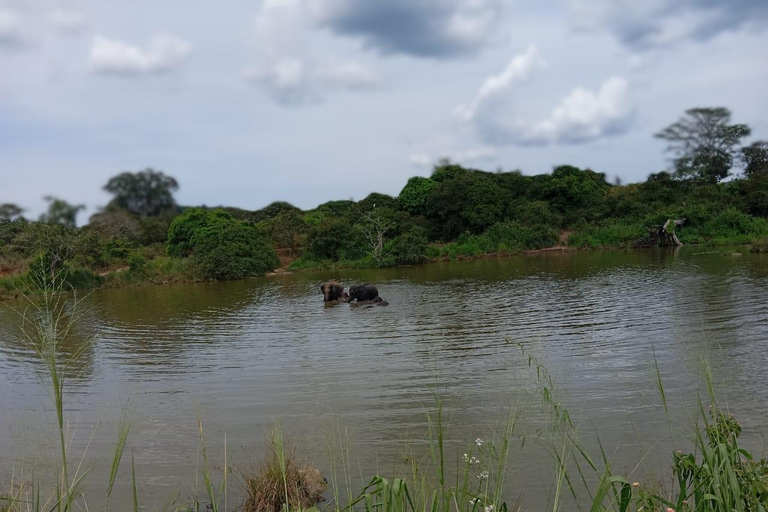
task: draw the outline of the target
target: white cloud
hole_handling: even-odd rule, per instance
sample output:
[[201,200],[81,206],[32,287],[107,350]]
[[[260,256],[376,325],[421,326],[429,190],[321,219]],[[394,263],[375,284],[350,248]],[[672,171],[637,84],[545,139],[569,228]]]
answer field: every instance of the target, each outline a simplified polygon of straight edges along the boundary
[[623,77],[615,76],[605,81],[596,93],[582,87],[575,88],[556,106],[546,118],[533,122],[529,121],[517,111],[510,112],[505,106],[505,100],[513,96],[516,84],[529,78],[534,69],[545,67],[545,63],[535,45],[530,45],[525,52],[514,57],[502,71],[485,79],[472,101],[454,108],[453,115],[461,122],[472,125],[485,143],[497,146],[510,144],[525,145],[542,145],[556,143],[578,144],[622,133],[628,128],[633,114],[629,99],[629,84]]
[[506,68],[500,74],[488,76],[471,103],[457,106],[454,110],[454,116],[463,121],[469,121],[473,119],[484,103],[508,91],[515,83],[527,79],[533,70],[545,65],[535,45],[529,45],[525,52],[512,58]]
[[299,59],[286,59],[270,65],[254,66],[245,69],[242,74],[243,78],[253,85],[263,88],[279,103],[286,106],[295,106],[318,103],[328,94],[340,90],[355,90],[375,88],[381,83],[375,73],[360,63],[349,61],[329,61],[321,65]]
[[146,50],[120,41],[100,36],[95,36],[90,49],[89,62],[92,70],[97,73],[107,75],[137,76],[167,73],[178,67],[189,53],[191,49],[191,45],[182,39],[168,35],[153,37]]
[[16,12],[9,9],[4,9],[0,8],[0,46],[15,46],[23,44],[22,23],[21,17]]
[[57,9],[48,13],[47,20],[52,26],[63,33],[76,34],[81,32],[87,25],[87,20],[83,12],[73,10]]
[[472,162],[487,161],[495,159],[498,154],[494,148],[486,147],[478,147],[459,150],[448,150],[439,152],[437,157],[433,157],[425,153],[420,152],[412,153],[408,160],[413,164],[420,167],[427,167],[431,166],[440,159],[445,158],[451,161],[463,164],[467,164]]
[[422,153],[414,153],[409,156],[409,161],[413,164],[420,167],[427,167],[433,164],[433,159],[429,155]]
[[582,143],[600,139],[607,136],[618,135],[625,132],[633,116],[633,111],[629,98],[629,83],[624,77],[614,76],[604,82],[597,93],[581,87],[576,88],[561,101],[546,118],[534,123],[521,122],[514,128],[516,138],[523,144]]

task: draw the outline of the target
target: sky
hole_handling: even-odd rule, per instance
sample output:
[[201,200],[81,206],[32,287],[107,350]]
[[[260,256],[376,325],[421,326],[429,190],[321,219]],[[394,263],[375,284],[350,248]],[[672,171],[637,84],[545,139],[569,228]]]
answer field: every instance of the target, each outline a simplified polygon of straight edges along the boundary
[[692,107],[723,106],[732,109],[734,121],[752,126],[752,140],[768,139],[768,60],[768,3],[764,0],[512,0],[231,0],[220,2],[171,0],[0,0],[0,203],[15,202],[33,219],[44,210],[46,194],[87,205],[81,223],[110,200],[101,187],[115,174],[152,167],[178,179],[177,202],[186,205],[228,205],[254,210],[281,199],[307,209],[332,199],[361,199],[372,191],[397,195],[411,175],[428,176],[440,157],[483,170],[519,170],[526,174],[546,173],[561,163],[587,167],[628,184],[670,166],[663,142],[652,137]]

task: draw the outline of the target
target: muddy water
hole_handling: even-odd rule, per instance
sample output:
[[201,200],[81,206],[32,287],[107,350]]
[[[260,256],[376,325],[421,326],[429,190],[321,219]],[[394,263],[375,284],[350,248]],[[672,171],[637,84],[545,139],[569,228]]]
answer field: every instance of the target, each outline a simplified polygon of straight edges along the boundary
[[[88,310],[72,344],[93,336],[94,341],[70,367],[66,400],[73,454],[79,455],[96,429],[87,451],[89,507],[102,502],[119,411],[126,409],[134,422],[128,449],[134,454],[142,504],[153,509],[192,492],[198,463],[197,416],[203,421],[209,453],[220,471],[224,437],[236,467],[255,465],[262,451],[264,429],[279,420],[312,459],[327,471],[330,424],[346,426],[354,474],[366,478],[377,472],[403,471],[406,448],[425,454],[426,415],[437,391],[451,413],[451,458],[477,437],[487,437],[511,406],[519,414],[506,497],[534,511],[548,503],[554,481],[554,464],[545,449],[549,414],[541,406],[536,374],[517,344],[537,358],[557,380],[558,399],[567,407],[586,444],[593,449],[598,435],[616,470],[637,480],[668,466],[670,450],[685,447],[685,432],[692,430],[702,373],[700,357],[706,353],[714,367],[719,393],[744,426],[744,442],[762,454],[768,394],[768,257],[756,255],[731,256],[724,251],[690,247],[677,251],[617,251],[529,256],[390,269],[298,273],[229,283],[154,286],[97,291],[83,301]],[[0,307],[0,478],[7,482],[24,465],[55,464],[55,434],[49,396],[39,374],[40,365],[19,339],[14,312]],[[348,285],[375,281],[390,307],[324,307],[318,284],[331,277]],[[655,382],[654,352],[672,410],[673,428],[664,415]],[[126,464],[119,478],[118,501],[127,497],[129,477]],[[78,347],[65,347],[65,357]],[[234,484],[231,500],[240,492]]]

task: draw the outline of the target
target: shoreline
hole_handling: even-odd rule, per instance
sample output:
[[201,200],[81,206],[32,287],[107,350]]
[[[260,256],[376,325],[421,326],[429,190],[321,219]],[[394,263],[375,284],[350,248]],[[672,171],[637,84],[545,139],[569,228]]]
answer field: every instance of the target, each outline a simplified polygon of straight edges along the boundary
[[[462,261],[469,261],[512,258],[518,256],[528,256],[627,250],[645,250],[649,248],[637,248],[613,246],[595,248],[559,245],[536,249],[532,249],[515,252],[498,252],[474,254],[460,254],[453,256],[443,255],[418,264],[400,265],[390,267],[356,266],[341,261],[331,265],[326,265],[291,268],[291,265],[300,258],[287,261],[283,260],[284,265],[261,276],[252,276],[244,279],[255,279],[263,277],[273,277],[311,271],[352,269],[394,268]],[[97,290],[188,283],[215,282],[198,277],[185,277],[181,274],[171,274],[164,279],[140,279],[130,282],[114,282],[117,276],[127,275],[131,267],[121,266],[112,270],[93,272],[102,282],[96,286],[90,287],[73,287],[71,291],[84,291],[88,293]],[[12,274],[7,274],[0,277],[0,302],[19,299],[25,296],[34,296],[38,293],[30,289],[17,289],[13,291],[2,283],[6,280],[21,282],[24,278],[25,272]],[[717,245],[713,247],[747,247],[745,244],[733,244]],[[680,247],[706,247],[708,244],[687,244]],[[732,251],[723,255],[743,255],[743,252]],[[668,250],[674,250],[678,247],[669,247]]]

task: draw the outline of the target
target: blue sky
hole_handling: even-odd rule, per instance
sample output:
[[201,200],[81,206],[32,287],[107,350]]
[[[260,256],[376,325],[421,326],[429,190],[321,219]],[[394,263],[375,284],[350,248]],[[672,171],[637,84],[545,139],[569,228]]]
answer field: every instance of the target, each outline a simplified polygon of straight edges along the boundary
[[285,0],[209,2],[129,0],[0,0],[0,202],[17,202],[33,217],[45,209],[44,194],[88,205],[81,222],[109,200],[100,187],[117,172],[155,167],[179,179],[178,201],[183,204],[232,205],[254,210],[281,199],[306,209],[331,199],[360,199],[373,190],[396,195],[411,175],[429,175],[431,164],[442,157],[485,170],[519,169],[528,174],[547,172],[560,163],[588,167],[630,183],[667,167],[662,143],[651,136],[694,106],[727,106],[736,120],[753,126],[753,139],[768,139],[768,65],[768,3],[763,0],[559,0],[549,2],[489,0]]

